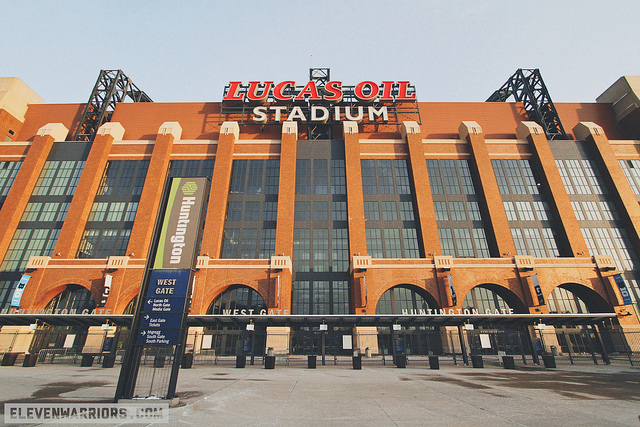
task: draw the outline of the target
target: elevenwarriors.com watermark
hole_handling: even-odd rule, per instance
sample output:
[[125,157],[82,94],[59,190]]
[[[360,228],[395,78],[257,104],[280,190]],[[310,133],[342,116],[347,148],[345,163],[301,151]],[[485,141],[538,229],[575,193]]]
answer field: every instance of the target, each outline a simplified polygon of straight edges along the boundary
[[4,412],[4,424],[15,424],[41,422],[70,423],[77,424],[84,423],[89,424],[123,422],[154,422],[169,423],[169,402],[149,402],[147,403],[105,404],[96,403],[76,404],[61,404],[49,403],[41,404],[19,403],[5,403]]

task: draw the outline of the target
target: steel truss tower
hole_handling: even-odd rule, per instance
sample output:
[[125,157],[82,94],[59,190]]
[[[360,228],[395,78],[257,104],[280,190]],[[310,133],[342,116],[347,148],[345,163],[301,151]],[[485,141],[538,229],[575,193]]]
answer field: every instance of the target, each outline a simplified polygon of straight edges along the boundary
[[[332,126],[328,124],[310,124],[308,128],[308,140],[325,139],[332,139]],[[324,87],[330,80],[330,68],[310,68],[309,73],[310,81],[315,81],[320,91],[324,91]]]
[[516,102],[522,102],[530,120],[537,122],[545,131],[548,140],[564,140],[569,139],[563,127],[557,112],[542,78],[539,69],[518,69],[507,81],[502,87],[494,92],[487,100],[487,102],[505,102],[512,94]]
[[127,97],[134,102],[154,102],[141,90],[120,70],[101,70],[100,74],[83,112],[78,126],[73,137],[72,141],[93,141],[99,127],[103,124],[109,121],[116,105]]

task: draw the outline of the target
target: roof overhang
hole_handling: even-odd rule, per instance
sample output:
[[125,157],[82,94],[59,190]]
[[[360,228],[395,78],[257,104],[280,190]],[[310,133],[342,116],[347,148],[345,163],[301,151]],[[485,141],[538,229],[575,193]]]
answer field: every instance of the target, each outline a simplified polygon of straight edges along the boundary
[[[588,314],[449,314],[427,315],[257,315],[188,315],[187,325],[191,327],[239,327],[250,323],[263,326],[298,326],[311,327],[323,324],[349,327],[360,326],[383,327],[398,324],[406,327],[415,326],[460,326],[466,324],[472,324],[476,326],[517,326],[532,325],[541,323],[552,326],[571,326],[595,324],[616,317],[616,313],[590,313]],[[37,323],[55,326],[96,326],[108,323],[119,326],[131,326],[133,315],[114,315],[76,314],[72,315],[60,314],[1,314],[0,319],[0,326],[21,326]]]

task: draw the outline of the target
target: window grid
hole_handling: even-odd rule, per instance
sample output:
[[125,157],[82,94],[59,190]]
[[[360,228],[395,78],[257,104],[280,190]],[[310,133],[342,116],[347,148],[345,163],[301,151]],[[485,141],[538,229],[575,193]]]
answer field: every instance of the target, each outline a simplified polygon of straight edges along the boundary
[[17,175],[22,164],[22,161],[0,161],[0,207],[1,207]]
[[279,160],[267,159],[256,159],[248,160],[240,159],[233,161],[225,219],[223,244],[220,257],[224,259],[265,259],[275,255],[275,232],[277,216],[277,198],[279,178]]
[[473,177],[468,160],[464,159],[428,159],[427,164],[439,234],[441,250],[444,255],[456,257],[488,257],[488,244],[480,207],[477,198]]
[[[410,258],[419,257],[420,247],[415,219],[415,211],[410,183],[407,161],[403,159],[361,159],[365,215],[367,231],[367,240],[368,254],[374,258]],[[414,231],[400,232],[405,229]]]

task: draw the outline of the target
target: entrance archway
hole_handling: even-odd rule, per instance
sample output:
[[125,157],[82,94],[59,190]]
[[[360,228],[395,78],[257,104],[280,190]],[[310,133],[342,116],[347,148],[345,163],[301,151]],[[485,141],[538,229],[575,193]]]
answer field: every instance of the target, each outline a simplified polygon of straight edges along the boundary
[[[426,355],[430,352],[439,354],[443,351],[439,328],[432,326],[410,326],[394,331],[391,327],[378,329],[378,349],[382,354],[394,355],[394,360],[397,355]],[[388,289],[380,298],[376,307],[376,314],[425,315],[438,306],[435,299],[427,292],[415,286],[407,284],[401,284]]]
[[[67,314],[83,314],[90,313],[96,308],[96,303],[92,294],[88,289],[76,284],[68,284],[66,288],[51,299],[44,308],[44,313]],[[33,339],[30,351],[35,352],[42,348],[62,348],[68,336],[74,335],[73,346],[76,347],[82,346],[86,339],[88,327],[84,326],[56,326],[51,328],[45,333],[37,334]]]
[[[264,330],[258,331],[248,331],[243,327],[225,327],[208,328],[203,338],[202,347],[204,351],[211,349],[219,356],[229,356],[241,354],[262,354],[265,348],[266,334]],[[244,285],[232,285],[213,300],[207,310],[207,314],[222,315],[258,315],[262,312],[266,312],[267,307],[264,299],[256,290]]]
[[[575,283],[567,283],[554,288],[547,298],[547,306],[550,314],[581,314],[614,312],[613,307],[595,291],[583,285]],[[580,326],[556,328],[551,333],[555,335],[560,351],[564,354],[569,354],[573,357],[581,357],[576,355],[588,354],[593,352],[595,347],[597,352],[602,353],[601,342],[595,339],[596,335],[595,327],[580,325]],[[619,340],[619,335],[612,335],[606,327],[599,327],[603,346],[610,352],[614,349],[614,339]]]

